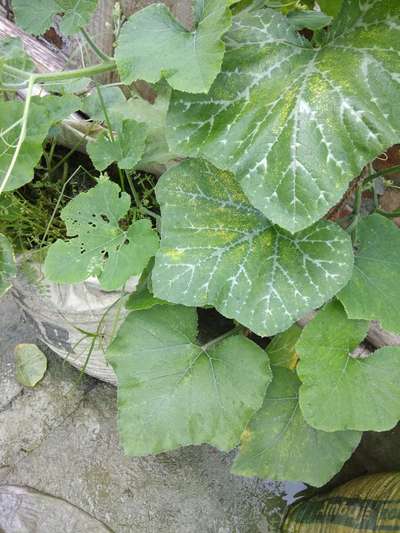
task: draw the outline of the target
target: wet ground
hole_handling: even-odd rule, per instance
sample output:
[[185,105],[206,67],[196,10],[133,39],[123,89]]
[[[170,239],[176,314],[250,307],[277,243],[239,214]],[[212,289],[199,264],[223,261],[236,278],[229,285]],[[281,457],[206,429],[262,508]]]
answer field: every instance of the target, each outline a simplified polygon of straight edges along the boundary
[[0,301],[0,529],[10,533],[30,533],[32,526],[12,519],[14,509],[27,501],[25,512],[30,520],[40,520],[40,513],[52,517],[53,522],[37,530],[43,533],[67,532],[63,516],[77,516],[74,532],[103,531],[103,524],[91,529],[84,515],[57,500],[42,498],[36,493],[23,493],[9,485],[26,486],[62,499],[88,513],[116,533],[266,533],[279,531],[279,524],[288,502],[301,487],[297,484],[271,482],[237,477],[230,474],[231,454],[224,454],[208,446],[190,447],[154,457],[126,458],[119,447],[116,424],[116,392],[113,387],[87,377],[80,378],[80,373],[48,351],[48,370],[43,381],[34,389],[23,388],[15,381],[14,345],[21,342],[37,342],[31,325],[24,320],[10,294]]

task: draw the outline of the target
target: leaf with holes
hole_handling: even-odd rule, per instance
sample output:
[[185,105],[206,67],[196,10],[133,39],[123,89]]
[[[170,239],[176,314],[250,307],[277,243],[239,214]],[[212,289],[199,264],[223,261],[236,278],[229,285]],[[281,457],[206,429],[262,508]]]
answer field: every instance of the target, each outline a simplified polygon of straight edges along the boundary
[[133,15],[123,27],[119,36],[116,51],[116,59],[119,73],[123,82],[128,84],[139,78],[154,83],[164,77],[173,88],[194,93],[206,93],[220,70],[225,48],[221,38],[231,25],[231,14],[226,0],[194,0],[194,9],[195,31],[188,31],[175,19],[167,7],[161,4],[151,5]]
[[172,168],[162,176],[155,189],[162,213],[162,234],[161,249],[157,255],[152,279],[155,296],[176,303],[192,306],[214,305],[225,317],[236,319],[261,336],[271,335],[287,328],[298,318],[325,302],[344,286],[351,276],[353,264],[352,246],[349,237],[341,228],[327,221],[321,221],[306,231],[293,235],[274,226],[248,202],[239,185],[230,173],[220,171],[203,160],[188,160]]
[[367,357],[356,357],[352,353],[367,334],[368,322],[348,319],[340,302],[334,300],[324,308],[305,328],[296,347],[300,360],[297,368],[299,376],[303,384],[300,389],[300,405],[306,421],[315,428],[326,431],[336,431],[350,429],[362,431],[383,431],[393,428],[400,419],[400,347],[386,347],[378,350]]
[[67,35],[71,35],[80,31],[80,27],[84,27],[88,24],[97,4],[97,0],[12,0],[13,9],[15,14],[17,24],[23,29],[29,33],[36,35],[41,35],[51,26],[55,15],[62,14],[63,16],[59,24],[61,32]]
[[[14,190],[31,181],[34,176],[34,169],[41,157],[43,150],[42,145],[48,133],[50,127],[55,123],[67,117],[73,112],[79,109],[79,98],[67,95],[61,97],[55,96],[33,97],[29,113],[26,136],[10,178],[4,191]],[[0,101],[0,130],[2,134],[0,138],[0,183],[1,183],[10,165],[20,133],[20,127],[24,107],[24,103],[19,101]]]
[[121,191],[118,185],[102,176],[96,186],[74,198],[61,212],[61,218],[65,222],[70,239],[66,241],[58,240],[50,246],[45,262],[45,274],[52,281],[62,283],[78,283],[93,275],[98,277],[103,289],[108,290],[119,289],[131,276],[140,275],[150,259],[155,253],[158,247],[158,238],[148,219],[138,220],[125,229],[121,228],[121,220],[126,217],[131,204],[129,194]]
[[0,297],[4,295],[11,287],[10,279],[16,275],[16,267],[15,260],[11,244],[8,240],[4,235],[0,234]]
[[300,382],[295,373],[287,369],[275,367],[273,371],[273,380],[267,391],[263,406],[253,417],[242,435],[240,449],[232,468],[233,473],[244,476],[255,476],[268,479],[287,481],[300,481],[316,486],[320,486],[327,482],[342,466],[359,443],[362,433],[353,431],[327,432],[317,430],[308,425],[303,418],[299,405],[298,392]]
[[268,9],[235,16],[232,30],[225,35],[227,49],[221,71],[207,95],[192,95],[173,92],[168,119],[170,148],[182,155],[203,156],[219,167],[233,171],[252,204],[274,222],[294,233],[311,225],[337,203],[354,177],[358,175],[363,166],[399,140],[400,115],[397,111],[397,103],[400,97],[400,3],[386,0],[345,0],[343,9],[326,37],[326,42],[316,47],[296,32],[283,14]]
[[358,227],[358,239],[353,276],[348,284],[338,295],[350,319],[357,319],[378,320],[384,329],[400,334],[400,316],[398,310],[400,299],[400,278],[399,274],[400,258],[400,233],[398,228],[389,220],[377,214],[373,214],[361,221]]
[[96,169],[102,171],[116,161],[120,169],[133,169],[140,159],[144,152],[147,131],[145,125],[130,119],[119,121],[117,125],[117,130],[111,140],[109,132],[104,132],[94,141],[89,143],[87,149],[89,155]]
[[208,443],[226,451],[237,445],[242,431],[250,418],[262,403],[266,388],[272,378],[266,353],[254,343],[242,335],[234,335],[202,346],[197,343],[197,316],[196,309],[170,305],[130,313],[118,333],[106,355],[118,377],[119,426],[122,442],[126,452],[135,455],[158,453],[186,445]]

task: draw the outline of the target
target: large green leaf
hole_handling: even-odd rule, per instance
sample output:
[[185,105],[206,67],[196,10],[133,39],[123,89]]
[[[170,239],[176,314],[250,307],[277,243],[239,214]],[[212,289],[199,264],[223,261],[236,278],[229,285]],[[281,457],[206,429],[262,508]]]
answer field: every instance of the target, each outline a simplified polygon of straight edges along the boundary
[[366,1],[345,0],[343,10],[335,22],[325,44],[315,47],[296,32],[287,19],[279,13],[268,9],[235,17],[232,30],[225,36],[227,48],[221,72],[207,95],[190,95],[175,91],[172,95],[168,121],[171,148],[182,155],[203,156],[219,167],[234,171],[251,203],[275,223],[293,232],[301,230],[320,218],[341,198],[350,180],[357,176],[364,165],[388,147],[399,141],[400,115],[397,111],[397,103],[400,97],[400,55],[398,49],[400,34],[400,3],[387,0]]
[[221,171],[202,160],[186,160],[163,175],[156,188],[157,197],[162,209],[162,241],[153,272],[153,287],[155,296],[172,302],[192,306],[214,305],[224,316],[236,319],[260,335],[271,335],[287,328],[298,318],[325,302],[341,288],[351,276],[353,261],[351,241],[343,230],[330,222],[321,221],[311,228],[294,236],[274,226],[248,202],[239,185],[230,173]]
[[67,35],[73,34],[79,31],[81,27],[85,27],[88,23],[97,5],[97,0],[12,0],[13,9],[16,17],[17,24],[27,32],[36,35],[41,35],[52,25],[53,19],[56,14],[64,14],[59,25],[62,32]]
[[327,431],[351,429],[363,431],[383,431],[393,428],[400,418],[400,347],[385,347],[366,357],[356,357],[351,354],[367,334],[368,322],[348,319],[340,302],[332,301],[305,328],[296,347],[300,360],[297,368],[300,379],[303,383],[300,389],[300,405],[306,421],[315,428]]
[[[39,97],[33,97],[29,113],[26,136],[10,178],[4,190],[9,191],[21,187],[32,180],[34,176],[34,168],[38,163],[43,151],[42,146],[51,125],[68,116],[79,108],[79,98],[67,95],[62,97],[53,96]],[[8,169],[20,134],[20,124],[24,106],[24,102],[14,101],[0,101],[0,129],[3,133],[0,137],[0,184]]]
[[10,279],[16,275],[16,267],[15,260],[11,244],[8,240],[4,235],[0,234],[0,297],[4,295],[8,291],[11,286]]
[[194,17],[196,26],[194,31],[188,31],[175,19],[167,7],[162,4],[151,5],[131,16],[121,31],[116,50],[116,61],[121,78],[126,84],[140,78],[150,82],[156,82],[162,78],[167,79],[169,84],[176,89],[193,93],[206,93],[220,70],[225,49],[221,38],[231,25],[231,14],[226,0],[194,0]]
[[197,330],[197,317],[195,309],[171,305],[165,305],[130,313],[107,352],[107,357],[118,376],[119,428],[124,449],[129,454],[142,455],[170,450],[184,445],[209,443],[223,450],[229,450],[236,445],[245,426],[252,415],[261,405],[271,374],[267,357],[264,351],[244,336],[236,335],[201,346],[196,342]]
[[50,246],[45,262],[45,274],[51,281],[62,283],[76,283],[84,280],[93,275],[97,275],[104,290],[119,289],[131,276],[140,274],[158,248],[158,236],[152,228],[149,219],[137,220],[126,229],[121,228],[120,222],[127,214],[130,204],[129,194],[120,191],[119,186],[102,176],[96,186],[74,198],[61,212],[61,217],[67,226],[67,235],[71,238],[67,241],[58,240]]
[[102,132],[96,140],[88,144],[87,149],[89,155],[96,169],[101,171],[104,170],[114,162],[118,163],[119,168],[124,169],[133,169],[141,158],[145,149],[145,144],[147,131],[145,125],[131,119],[120,120],[117,126],[117,130],[113,135],[111,140],[109,132]]
[[356,319],[378,320],[384,328],[400,334],[400,316],[399,312],[400,292],[400,233],[398,228],[390,221],[384,217],[374,213],[361,221],[359,225],[356,257],[353,275],[347,286],[339,293],[338,297],[344,306],[349,318]]
[[275,367],[273,371],[273,380],[267,391],[262,408],[254,415],[241,438],[240,450],[232,469],[233,473],[245,476],[256,476],[267,479],[301,481],[316,486],[320,486],[327,482],[342,466],[359,443],[362,433],[353,431],[327,432],[314,429],[305,422],[299,406],[298,393],[300,382],[295,373],[287,369]]

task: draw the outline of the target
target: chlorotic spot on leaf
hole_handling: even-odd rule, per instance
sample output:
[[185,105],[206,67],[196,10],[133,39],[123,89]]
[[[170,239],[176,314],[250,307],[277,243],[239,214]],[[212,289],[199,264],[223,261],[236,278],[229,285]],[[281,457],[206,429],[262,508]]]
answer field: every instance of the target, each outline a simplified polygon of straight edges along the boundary
[[154,293],[158,298],[190,306],[213,305],[226,317],[235,319],[261,336],[272,335],[286,329],[301,316],[321,305],[334,295],[350,278],[353,266],[353,254],[350,239],[342,229],[330,222],[321,221],[306,231],[293,235],[273,225],[249,203],[236,180],[229,173],[220,171],[205,161],[187,160],[165,173],[158,183],[156,191],[162,214],[162,239],[152,276]]
[[299,406],[298,393],[300,382],[295,373],[285,368],[273,367],[273,380],[267,391],[263,405],[259,411],[253,416],[242,436],[240,449],[233,466],[233,473],[245,476],[255,476],[266,479],[300,481],[316,486],[320,486],[327,482],[342,466],[359,443],[362,433],[353,431],[327,432],[314,429],[305,422]]
[[315,428],[326,431],[337,431],[349,429],[363,431],[384,431],[393,428],[400,419],[400,347],[386,347],[378,350],[367,357],[356,357],[351,354],[367,334],[368,322],[348,319],[341,303],[335,300],[327,305],[304,329],[296,348],[300,358],[297,370],[302,383],[300,390],[300,405],[306,421]]
[[16,275],[16,267],[15,260],[11,244],[8,240],[4,235],[0,234],[0,297],[4,295],[8,291],[11,286],[10,279]]
[[365,218],[359,223],[357,236],[358,240],[353,275],[346,287],[337,295],[342,303],[349,318],[356,319],[378,320],[382,327],[393,332],[400,334],[400,316],[399,312],[400,292],[400,277],[399,273],[400,261],[400,231],[391,221],[380,215],[374,214]]
[[[33,97],[29,113],[26,136],[21,148],[19,155],[10,178],[4,191],[14,190],[31,181],[34,176],[34,168],[38,163],[43,151],[42,145],[51,126],[64,118],[68,117],[71,113],[79,109],[80,101],[78,97],[67,95],[61,97],[55,96]],[[17,101],[0,101],[0,130],[2,134],[0,138],[0,184],[8,169],[20,134],[20,124],[25,103]]]
[[252,204],[275,223],[294,233],[310,226],[338,202],[352,180],[367,163],[399,140],[400,118],[396,105],[400,97],[400,54],[398,48],[400,36],[400,3],[383,0],[344,0],[343,9],[328,34],[325,43],[316,48],[296,31],[285,16],[269,9],[234,16],[233,28],[225,35],[226,51],[222,69],[207,95],[192,95],[176,91],[172,95],[168,119],[171,150],[182,155],[205,158],[219,167],[233,171]]
[[15,349],[16,375],[17,381],[21,384],[28,387],[34,387],[43,377],[47,368],[47,358],[37,346],[33,344],[18,344]]
[[261,405],[266,389],[271,379],[271,373],[266,353],[254,343],[242,335],[234,335],[209,345],[200,346],[197,342],[197,315],[195,309],[181,306],[164,305],[141,311],[135,311],[129,314],[110,347],[106,355],[118,377],[119,428],[123,446],[126,452],[133,455],[143,455],[171,450],[181,446],[208,443],[222,450],[228,450],[237,445],[241,434],[249,419]]
[[194,0],[195,31],[188,31],[175,19],[167,7],[161,4],[151,5],[132,15],[121,31],[116,48],[116,59],[119,72],[124,83],[130,83],[135,80],[142,79],[153,83],[165,77],[169,84],[176,89],[193,93],[207,92],[220,70],[225,49],[221,38],[231,25],[231,14],[226,0]]
[[84,280],[93,275],[97,275],[104,290],[118,290],[131,276],[140,275],[150,259],[155,253],[158,247],[158,237],[149,220],[145,219],[136,221],[125,230],[120,227],[119,221],[127,215],[130,204],[130,198],[128,194],[120,191],[119,186],[102,176],[96,186],[74,198],[60,213],[67,227],[68,241],[58,240],[50,246],[45,262],[45,273],[49,280],[61,283],[76,283]]

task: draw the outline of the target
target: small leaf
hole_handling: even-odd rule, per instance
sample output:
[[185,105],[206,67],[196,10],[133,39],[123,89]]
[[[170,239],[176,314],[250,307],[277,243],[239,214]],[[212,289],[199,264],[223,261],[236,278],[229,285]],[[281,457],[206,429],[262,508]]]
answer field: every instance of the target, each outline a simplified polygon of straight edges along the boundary
[[303,383],[300,389],[300,405],[306,421],[315,428],[326,431],[336,431],[350,429],[362,431],[384,431],[393,428],[400,419],[400,347],[384,347],[365,358],[355,357],[351,355],[367,334],[368,322],[348,319],[340,302],[334,301],[327,305],[305,328],[296,347],[300,360],[297,369],[299,377]]
[[220,70],[225,48],[221,38],[231,25],[231,14],[226,0],[194,0],[194,11],[196,28],[193,32],[186,30],[173,16],[167,7],[161,4],[150,5],[134,14],[123,27],[117,42],[116,55],[117,66],[122,80],[126,85],[140,78],[153,83],[163,78],[167,79],[169,84],[176,89],[194,93],[207,92]]
[[271,374],[267,357],[264,351],[243,335],[235,335],[216,342],[212,345],[201,346],[196,342],[197,330],[196,309],[164,304],[144,311],[137,311],[129,314],[108,351],[107,356],[118,376],[119,429],[125,451],[135,456],[161,452],[192,444],[209,443],[222,450],[229,450],[238,443],[240,435],[249,419],[261,405]]
[[[80,99],[74,96],[59,96],[33,97],[29,113],[26,137],[24,141],[10,179],[5,187],[5,191],[14,190],[31,181],[34,176],[34,169],[41,157],[43,150],[42,146],[51,125],[67,117],[73,112],[79,109]],[[2,134],[0,138],[0,184],[8,169],[20,134],[20,124],[24,107],[24,103],[17,101],[0,101],[0,130]]]
[[96,169],[100,171],[104,170],[114,162],[118,163],[119,168],[124,169],[133,169],[140,160],[145,148],[146,132],[146,126],[131,119],[127,119],[119,122],[114,139],[110,139],[109,131],[102,133],[95,141],[88,144],[87,149],[89,155]]
[[0,79],[2,83],[15,83],[15,78],[13,75],[7,74],[2,71],[2,65],[4,64],[29,72],[34,71],[35,65],[29,55],[25,51],[22,40],[19,38],[2,38],[0,41]]
[[60,23],[60,31],[66,35],[71,35],[78,32],[81,27],[85,27],[88,23],[97,5],[97,0],[12,0],[13,9],[18,26],[29,33],[36,35],[41,35],[52,25],[54,16],[60,13],[64,15]]
[[11,244],[8,240],[4,235],[0,234],[0,297],[4,295],[11,287],[10,279],[16,275],[16,267],[15,260]]
[[206,95],[194,95],[173,91],[168,118],[168,140],[172,151],[184,156],[203,157],[219,167],[234,172],[250,202],[274,223],[292,232],[297,232],[311,225],[340,200],[352,179],[358,175],[363,167],[390,146],[399,142],[400,116],[395,107],[400,98],[400,57],[398,47],[400,36],[400,2],[377,0],[373,2],[345,0],[342,12],[334,22],[323,44],[315,47],[292,27],[287,17],[270,9],[235,15],[232,29],[224,37],[227,47],[221,72]]
[[47,368],[47,358],[37,346],[33,344],[18,344],[15,349],[16,367],[16,379],[21,384],[28,387],[34,387],[43,377]]
[[298,10],[292,11],[288,14],[288,19],[290,23],[296,30],[300,30],[305,28],[313,30],[318,30],[323,28],[329,25],[332,21],[332,17],[328,16],[321,12],[313,11],[307,11]]
[[321,305],[334,295],[350,278],[353,265],[353,251],[348,235],[336,225],[322,220],[304,232],[292,235],[276,227],[249,203],[237,182],[231,174],[223,172],[202,160],[187,160],[172,168],[162,176],[157,185],[156,191],[162,214],[162,233],[161,248],[157,256],[152,278],[155,297],[191,306],[213,305],[224,316],[237,320],[259,335],[268,336],[284,330],[309,311]]
[[[103,122],[105,121],[104,110],[99,97],[98,92],[94,89],[90,94],[83,98],[81,108],[89,117],[92,120]],[[116,105],[120,104],[122,111],[126,106],[126,99],[123,93],[119,87],[109,86],[101,87],[101,95],[104,105],[108,112]]]
[[346,287],[337,296],[342,303],[349,318],[356,319],[378,320],[384,329],[400,334],[400,316],[399,312],[400,292],[400,278],[399,274],[400,260],[400,231],[390,220],[376,213],[361,220],[358,227],[358,240],[353,275]]
[[125,230],[121,229],[119,221],[127,215],[130,204],[129,194],[120,191],[120,187],[103,176],[94,188],[75,197],[60,213],[67,227],[67,235],[71,238],[67,241],[58,240],[50,246],[45,262],[45,274],[51,281],[62,283],[76,283],[84,280],[93,275],[97,275],[104,290],[118,290],[131,276],[140,275],[148,262],[158,248],[158,238],[149,220],[145,219],[136,221]]
[[239,454],[236,458],[232,469],[233,473],[244,476],[256,476],[272,480],[291,481],[300,481],[316,486],[322,486],[339,470],[359,443],[362,434],[354,431],[333,432],[329,433],[314,429],[306,423],[299,408],[298,393],[300,382],[295,373],[283,368],[273,367],[273,380],[267,391],[263,406],[253,417],[242,435]]
[[295,346],[302,332],[302,328],[296,324],[293,324],[289,329],[282,333],[275,336],[267,347],[267,353],[270,359],[271,365],[284,367],[292,370],[296,367],[298,360],[298,355],[296,351]]

